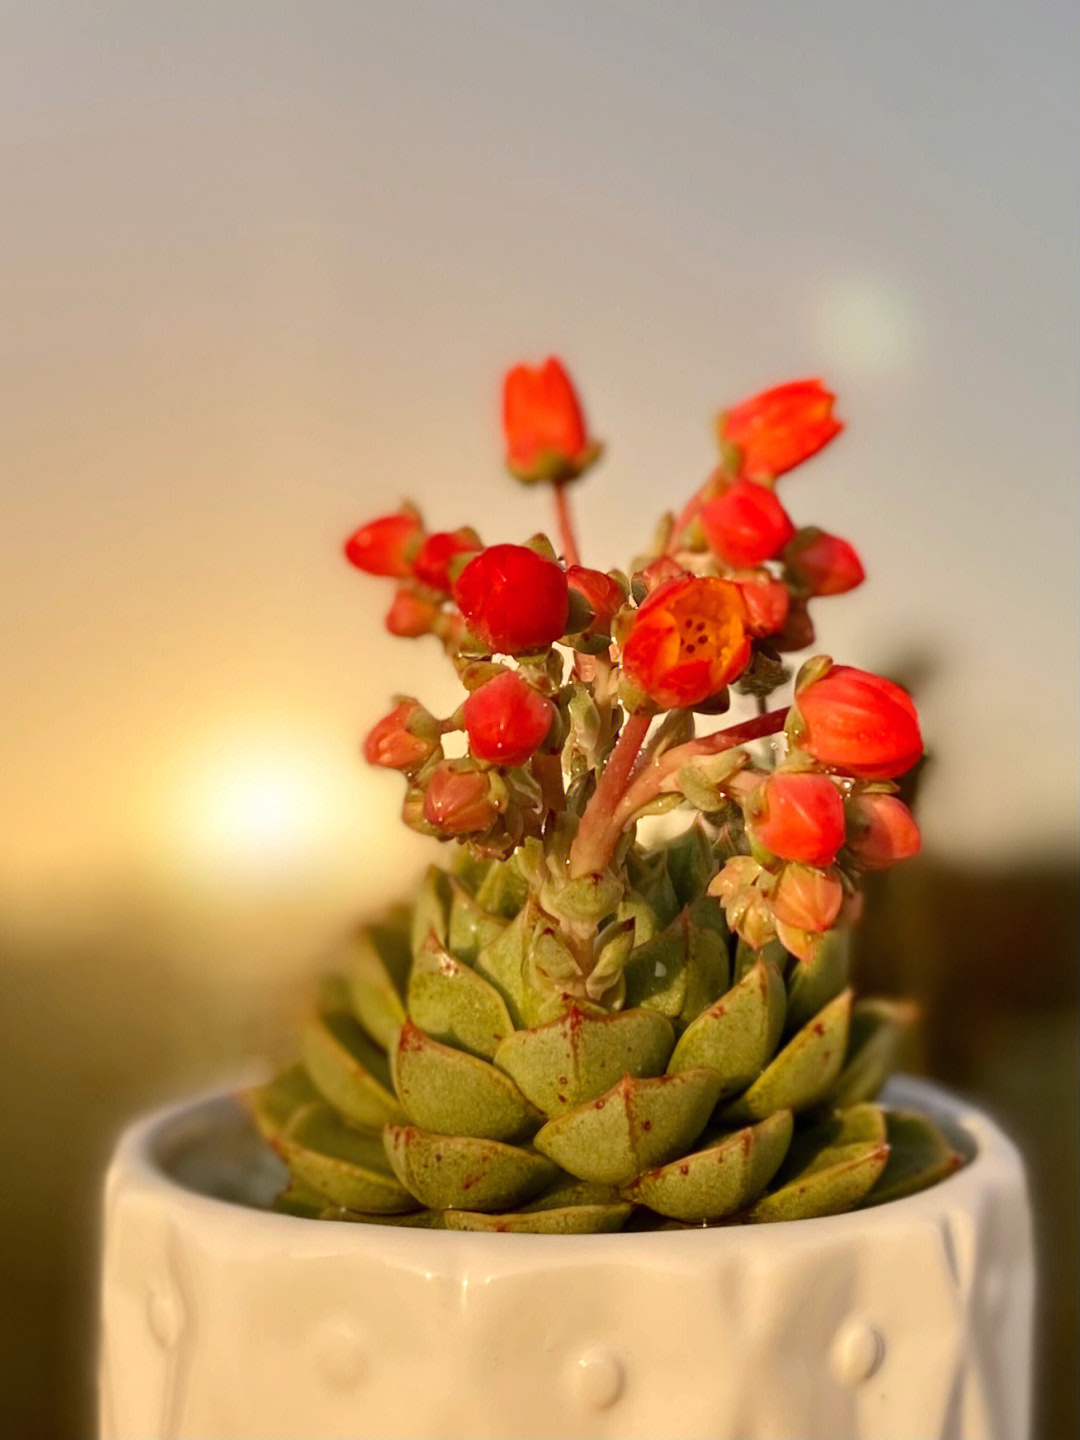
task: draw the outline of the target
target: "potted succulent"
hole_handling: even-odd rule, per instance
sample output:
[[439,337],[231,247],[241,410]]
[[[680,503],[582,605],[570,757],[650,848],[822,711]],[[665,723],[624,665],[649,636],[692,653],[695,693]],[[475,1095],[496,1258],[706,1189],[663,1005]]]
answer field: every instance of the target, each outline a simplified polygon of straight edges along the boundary
[[450,864],[429,871],[416,897],[361,928],[344,972],[327,980],[292,1067],[234,1102],[220,1098],[150,1119],[124,1140],[110,1179],[106,1232],[103,1424],[107,1434],[1019,1435],[1027,1425],[1032,1277],[1025,1185],[1014,1150],[985,1117],[924,1083],[886,1084],[912,1010],[902,1002],[854,998],[848,950],[864,876],[915,855],[921,837],[897,784],[924,751],[914,702],[892,681],[815,654],[792,671],[786,658],[813,645],[812,602],[856,589],[864,571],[849,542],[790,519],[776,482],[839,434],[833,396],[816,379],[780,385],[721,414],[718,466],[625,573],[582,565],[569,504],[572,487],[601,455],[561,363],[510,371],[503,390],[507,466],[521,482],[551,490],[558,537],[487,545],[471,527],[431,534],[412,505],[363,525],[345,544],[347,559],[395,589],[385,622],[393,634],[440,643],[462,684],[462,703],[445,717],[403,694],[365,739],[366,759],[403,775],[405,824],[452,844]]

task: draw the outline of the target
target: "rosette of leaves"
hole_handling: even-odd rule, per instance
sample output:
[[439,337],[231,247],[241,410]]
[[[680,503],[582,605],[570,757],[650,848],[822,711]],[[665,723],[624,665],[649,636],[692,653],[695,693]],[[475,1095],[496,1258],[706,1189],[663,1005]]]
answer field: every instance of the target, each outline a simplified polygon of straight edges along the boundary
[[[874,1101],[896,1058],[908,1007],[880,1000],[853,1001],[845,937],[834,931],[810,963],[788,955],[776,941],[754,952],[728,931],[719,902],[704,894],[717,860],[704,831],[695,825],[679,839],[649,851],[631,848],[618,871],[571,883],[538,882],[527,849],[506,861],[463,858],[453,873],[431,870],[412,909],[359,933],[348,971],[327,984],[319,1012],[307,1027],[298,1064],[246,1098],[255,1122],[289,1167],[291,1181],[277,1206],[296,1214],[455,1229],[572,1232],[774,1221],[828,1215],[890,1200],[932,1184],[955,1169],[960,1159],[932,1121],[884,1109]],[[567,927],[595,926],[598,961],[584,981],[563,939]]]

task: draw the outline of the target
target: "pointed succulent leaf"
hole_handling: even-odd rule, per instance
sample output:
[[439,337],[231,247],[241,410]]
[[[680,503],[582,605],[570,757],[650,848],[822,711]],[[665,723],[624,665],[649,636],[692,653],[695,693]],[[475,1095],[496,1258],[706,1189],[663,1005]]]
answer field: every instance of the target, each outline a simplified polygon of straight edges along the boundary
[[615,918],[619,921],[633,920],[634,924],[634,941],[636,947],[646,943],[662,930],[656,911],[644,895],[635,890],[629,890],[618,905]]
[[477,902],[489,913],[506,920],[512,919],[524,904],[528,891],[527,884],[516,866],[501,861],[492,861],[488,867],[481,885],[475,893]]
[[838,1159],[843,1159],[852,1145],[865,1144],[879,1145],[888,1140],[885,1111],[873,1104],[861,1103],[832,1113],[801,1127],[796,1131],[786,1158],[776,1178],[776,1187],[780,1188],[800,1176],[828,1168]]
[[612,1014],[588,1014],[576,1005],[556,1020],[529,1030],[520,1030],[502,1041],[495,1054],[494,1063],[514,1079],[519,1090],[547,1116],[557,1116],[606,1093],[623,1075],[654,1076],[662,1074],[675,1041],[671,1023],[658,1011],[640,1008]]
[[686,951],[686,994],[678,1019],[684,1024],[689,1023],[730,986],[730,964],[726,924],[719,903],[706,897],[683,911],[674,923],[683,926],[684,943]]
[[450,863],[449,874],[459,882],[474,898],[483,884],[494,861],[473,854],[467,847],[461,847],[455,851]]
[[408,1011],[413,1021],[431,1038],[485,1059],[491,1059],[498,1045],[514,1028],[506,1005],[498,991],[471,968],[432,942],[420,951],[413,965],[408,987]]
[[724,1124],[761,1119],[779,1109],[790,1109],[797,1113],[811,1107],[825,1096],[839,1073],[846,1050],[852,999],[852,992],[846,989],[793,1037],[743,1095],[729,1105],[720,1117]]
[[702,1069],[651,1078],[625,1077],[604,1095],[547,1122],[534,1138],[535,1147],[577,1178],[605,1184],[624,1185],[646,1169],[663,1164],[687,1149],[704,1129],[719,1093],[719,1080],[713,1071]]
[[426,1130],[448,1135],[461,1135],[510,1142],[524,1139],[537,1129],[543,1118],[504,1071],[478,1058],[429,1038],[411,1021],[407,1019],[390,1051],[391,1073],[399,1099],[409,1119]]
[[334,1214],[323,1213],[321,1218],[362,1224],[392,1225],[399,1227],[426,1229],[446,1229],[443,1212],[427,1209],[418,1209],[405,1214],[389,1215],[382,1215],[338,1208]]
[[874,1185],[884,1169],[888,1158],[889,1146],[884,1142],[863,1141],[836,1148],[830,1155],[830,1163],[807,1171],[764,1196],[746,1211],[743,1218],[754,1223],[810,1218],[842,1213],[858,1205]]
[[531,953],[532,936],[536,920],[535,908],[527,903],[501,933],[480,952],[475,963],[475,970],[492,985],[502,997],[516,1028],[524,1028],[538,1020],[548,997],[531,986],[528,980],[527,962]]
[[707,1066],[717,1071],[721,1081],[721,1099],[740,1093],[756,1080],[773,1056],[782,1031],[786,1005],[783,981],[774,966],[761,961],[736,985],[696,1018],[679,1039],[668,1067],[671,1074],[692,1067]]
[[549,913],[577,922],[598,923],[613,913],[623,894],[623,885],[617,878],[606,872],[585,875],[564,884],[557,884],[551,879],[542,887],[540,898],[543,906]]
[[538,924],[534,931],[529,951],[527,972],[534,983],[548,981],[563,987],[573,980],[580,979],[580,970],[574,955],[561,938],[550,922],[545,921]]
[[283,1072],[268,1083],[244,1092],[242,1100],[258,1131],[269,1142],[286,1129],[296,1112],[320,1098],[303,1064],[296,1064]]
[[713,928],[711,908],[700,910],[700,918],[709,922],[703,925],[695,922],[698,906],[683,910],[662,933],[633,951],[624,970],[626,981],[626,1003],[629,1007],[646,1006],[669,1016],[679,1026],[692,1020],[728,987],[729,964],[726,940]]
[[528,1206],[506,1214],[489,1214],[459,1210],[449,1210],[444,1213],[447,1229],[507,1233],[568,1234],[605,1233],[621,1230],[635,1207],[629,1202],[616,1199],[609,1203],[578,1203],[560,1208]]
[[406,1013],[402,1001],[411,958],[411,951],[407,932],[386,926],[370,925],[360,930],[355,939],[346,977],[346,988],[349,1006],[365,1031],[378,1046],[385,1049],[393,1032],[402,1022]]
[[448,921],[448,950],[466,964],[472,964],[481,949],[499,934],[505,927],[507,922],[501,917],[493,915],[482,907],[459,882],[451,881],[452,897]]
[[440,944],[446,946],[448,939],[448,922],[452,895],[449,877],[443,870],[432,865],[426,873],[419,890],[413,911],[410,935],[411,949],[415,955],[427,940],[429,933],[434,933]]
[[278,1213],[290,1215],[299,1218],[325,1219],[328,1208],[328,1199],[294,1176],[287,1187],[272,1202],[271,1209]]
[[490,1212],[508,1210],[522,1204],[551,1182],[557,1174],[557,1165],[534,1151],[491,1140],[436,1134],[412,1125],[388,1125],[382,1134],[389,1163],[402,1185],[428,1208],[441,1211],[454,1209]]
[[370,1039],[351,1014],[343,1011],[329,1011],[322,1014],[308,1024],[301,1037],[302,1056],[310,1078],[324,1099],[353,1124],[377,1130],[386,1122],[403,1118],[403,1113],[393,1093],[386,1055]]
[[639,1176],[626,1190],[627,1197],[664,1216],[686,1222],[700,1222],[720,1220],[750,1205],[761,1195],[783,1161],[791,1139],[793,1124],[791,1112],[783,1110],[753,1125],[715,1139],[707,1148],[699,1149]]
[[787,974],[788,994],[788,1010],[787,1031],[792,1033],[805,1025],[829,1002],[848,986],[850,974],[850,936],[847,930],[833,930],[825,933],[811,960],[790,960]]
[[[689,905],[702,896],[717,867],[711,846],[699,821],[695,818],[694,823],[666,847],[667,870],[679,906]],[[675,712],[685,714],[690,712]]]
[[732,982],[740,981],[760,960],[773,964],[783,976],[793,959],[778,940],[773,939],[756,949],[740,937],[736,942],[732,963]]
[[643,853],[633,847],[627,855],[627,871],[630,876],[633,891],[645,900],[653,913],[655,930],[661,930],[673,921],[681,907],[668,871],[668,857],[664,848]]
[[687,984],[685,947],[681,933],[670,927],[660,935],[634,950],[623,972],[626,980],[626,1004],[628,1008],[646,1006],[674,1019],[681,1014],[685,1000]]
[[963,1163],[963,1158],[936,1124],[925,1116],[912,1112],[888,1111],[885,1116],[889,1149],[888,1161],[879,1179],[862,1201],[864,1207],[885,1203],[922,1190],[954,1173]]
[[595,962],[586,983],[586,992],[590,998],[599,1001],[620,977],[633,948],[634,930],[633,920],[612,921],[597,937]]
[[915,1009],[910,1003],[880,999],[857,1001],[853,1007],[847,1053],[843,1067],[829,1094],[830,1101],[838,1107],[849,1106],[874,1097],[894,1070],[902,1042],[915,1018]]
[[287,1131],[274,1144],[292,1172],[303,1184],[337,1206],[374,1213],[396,1214],[417,1208],[415,1200],[392,1174],[379,1137],[352,1129],[328,1104],[316,1102],[297,1113]]

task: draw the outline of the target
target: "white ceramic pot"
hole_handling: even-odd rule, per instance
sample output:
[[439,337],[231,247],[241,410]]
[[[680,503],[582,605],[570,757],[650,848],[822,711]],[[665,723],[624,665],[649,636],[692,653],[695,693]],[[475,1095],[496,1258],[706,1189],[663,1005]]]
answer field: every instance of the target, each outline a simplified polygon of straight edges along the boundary
[[854,1214],[788,1223],[689,1231],[569,1236],[488,1235],[297,1219],[252,1208],[274,1193],[283,1173],[230,1098],[218,1097],[155,1114],[125,1134],[109,1174],[106,1208],[101,1381],[102,1436],[745,1437],[938,1437],[1020,1440],[1029,1433],[1033,1289],[1032,1244],[1022,1165],[1014,1147],[983,1114],[924,1082],[894,1081],[887,1098],[931,1112],[974,1159],[953,1177],[918,1195]]

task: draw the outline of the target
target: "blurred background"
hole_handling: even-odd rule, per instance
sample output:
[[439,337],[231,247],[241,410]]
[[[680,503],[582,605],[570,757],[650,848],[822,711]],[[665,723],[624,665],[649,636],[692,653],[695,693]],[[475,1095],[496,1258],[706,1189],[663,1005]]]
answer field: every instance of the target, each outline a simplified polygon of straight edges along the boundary
[[344,565],[339,545],[360,522],[414,496],[434,529],[474,521],[488,540],[520,540],[551,523],[539,497],[503,478],[497,426],[501,370],[558,352],[577,378],[608,458],[576,496],[587,564],[623,565],[714,463],[711,419],[717,408],[782,379],[821,374],[839,393],[845,436],[783,485],[794,518],[852,538],[870,577],[855,597],[818,603],[820,649],[913,686],[931,751],[919,792],[926,853],[877,890],[862,948],[863,984],[917,996],[926,1020],[913,1063],[976,1098],[1000,1119],[1028,1157],[1042,1259],[1037,1434],[1076,1435],[1077,1257],[1077,301],[1080,12],[1068,3],[901,4],[513,3],[47,3],[3,6],[2,406],[3,434],[3,951],[0,963],[0,1430],[15,1437],[91,1434],[101,1176],[121,1124],[150,1105],[235,1078],[283,1041],[293,1009],[359,915],[405,893],[430,851],[397,823],[397,778],[364,770],[357,742],[402,687],[438,708],[453,694],[435,648],[390,640],[379,625],[388,592]]

